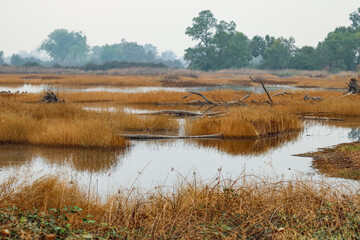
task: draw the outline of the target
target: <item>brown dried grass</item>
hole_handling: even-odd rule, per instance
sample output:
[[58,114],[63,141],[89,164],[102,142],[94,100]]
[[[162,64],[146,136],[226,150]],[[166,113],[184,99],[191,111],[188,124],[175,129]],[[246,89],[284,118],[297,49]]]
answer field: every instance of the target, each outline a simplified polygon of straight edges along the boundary
[[222,133],[223,136],[227,138],[255,138],[299,130],[302,128],[302,123],[296,116],[274,111],[266,107],[259,107],[255,109],[248,107],[244,107],[242,108],[238,108],[229,113],[224,116],[216,118],[209,118],[209,117],[193,120],[188,120],[185,128],[188,135],[202,135]]
[[[170,238],[195,239],[243,239],[247,238],[256,239],[311,239],[320,237],[327,238],[350,238],[359,234],[357,215],[360,208],[360,199],[357,193],[343,187],[339,188],[324,182],[293,181],[289,182],[273,182],[251,179],[244,176],[236,181],[226,180],[219,177],[206,184],[195,180],[185,181],[176,187],[172,192],[159,188],[146,194],[136,193],[132,190],[121,192],[103,199],[80,187],[75,183],[66,179],[53,176],[45,176],[33,182],[21,181],[16,178],[10,178],[0,185],[0,212],[16,205],[26,218],[26,212],[35,208],[46,214],[55,214],[48,209],[57,209],[68,217],[64,219],[60,218],[54,223],[63,226],[69,224],[71,230],[83,229],[95,236],[101,236],[110,231],[120,237],[131,239],[166,239]],[[64,206],[70,207],[75,206],[82,209],[74,214],[67,213]],[[82,220],[90,215],[96,224],[84,224]],[[24,229],[21,235],[30,237],[33,233],[28,229]],[[12,218],[19,222],[18,216],[14,212]]]
[[159,132],[178,131],[178,126],[176,121],[170,121],[166,116],[148,118],[146,119],[121,112],[111,113],[105,112],[99,113],[86,111],[80,108],[70,104],[61,103],[61,104],[30,103],[13,102],[7,101],[0,104],[0,119],[1,123],[0,134],[0,142],[7,143],[26,143],[51,146],[62,146],[95,147],[106,148],[127,146],[129,142],[120,136],[123,132],[137,132],[141,131],[152,132]]

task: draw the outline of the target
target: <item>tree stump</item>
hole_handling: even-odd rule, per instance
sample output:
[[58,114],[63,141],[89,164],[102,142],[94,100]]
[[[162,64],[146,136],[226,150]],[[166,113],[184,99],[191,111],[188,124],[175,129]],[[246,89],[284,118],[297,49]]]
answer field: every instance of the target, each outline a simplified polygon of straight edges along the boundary
[[360,88],[358,82],[358,80],[354,78],[352,78],[349,82],[348,84],[347,82],[348,88],[349,86],[348,92],[354,94],[360,94]]

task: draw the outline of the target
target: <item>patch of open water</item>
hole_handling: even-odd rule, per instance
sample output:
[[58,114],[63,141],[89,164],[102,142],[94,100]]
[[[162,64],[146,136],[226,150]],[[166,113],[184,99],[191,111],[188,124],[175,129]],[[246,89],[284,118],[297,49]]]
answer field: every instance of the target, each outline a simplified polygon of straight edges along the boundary
[[[246,86],[224,85],[213,86],[195,87],[126,87],[104,86],[95,86],[89,87],[85,86],[81,87],[76,86],[56,85],[49,85],[43,84],[39,85],[25,84],[24,85],[14,86],[0,86],[0,92],[3,91],[14,93],[16,92],[39,93],[50,89],[55,92],[111,92],[134,93],[161,91],[182,92],[196,91],[197,92],[210,91],[220,89],[227,89],[240,90],[248,92],[260,93],[264,90],[258,86]],[[266,87],[268,91],[291,90],[303,90],[305,89],[292,86],[284,85],[268,85]],[[322,88],[307,88],[307,90],[329,90]],[[333,91],[344,91],[344,89],[330,89]]]
[[158,141],[133,141],[132,146],[128,149],[117,151],[48,148],[19,145],[0,145],[0,179],[5,177],[12,173],[26,172],[31,176],[38,177],[45,174],[66,174],[85,186],[96,183],[97,189],[100,194],[115,192],[119,189],[127,189],[133,185],[143,189],[151,189],[157,186],[169,186],[185,180],[191,181],[194,171],[199,179],[213,179],[220,174],[225,178],[236,179],[239,175],[252,174],[260,177],[279,180],[298,179],[310,177],[315,180],[324,178],[311,167],[312,159],[296,157],[291,155],[313,151],[320,148],[357,140],[360,130],[356,129],[332,126],[326,124],[306,122],[304,132],[293,135],[257,140],[186,140]]

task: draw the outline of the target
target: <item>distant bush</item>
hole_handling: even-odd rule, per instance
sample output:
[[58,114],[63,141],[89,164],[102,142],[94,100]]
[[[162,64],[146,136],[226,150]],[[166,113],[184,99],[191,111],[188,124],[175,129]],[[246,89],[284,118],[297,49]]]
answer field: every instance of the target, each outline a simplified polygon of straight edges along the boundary
[[169,73],[165,75],[163,80],[169,81],[172,80],[176,80],[180,79],[180,74],[176,73]]
[[61,65],[56,63],[56,64],[53,65],[52,68],[63,68],[63,66]]
[[26,63],[22,64],[22,66],[27,67],[44,67],[42,65],[36,62],[24,62]]
[[112,61],[110,62],[106,62],[101,64],[89,63],[81,67],[79,67],[79,69],[87,71],[107,70],[114,69],[136,68],[142,67],[151,68],[167,68],[166,64],[160,63],[148,63],[128,62],[122,62]]

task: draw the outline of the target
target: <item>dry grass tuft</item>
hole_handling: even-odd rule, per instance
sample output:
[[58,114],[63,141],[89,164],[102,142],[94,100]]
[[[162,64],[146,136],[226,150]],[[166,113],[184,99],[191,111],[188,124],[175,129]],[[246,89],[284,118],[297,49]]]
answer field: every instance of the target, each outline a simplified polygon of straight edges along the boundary
[[277,134],[286,132],[297,131],[302,128],[302,123],[295,115],[290,115],[275,111],[266,107],[260,107],[256,109],[253,109],[249,107],[244,107],[232,111],[232,112],[224,116],[216,118],[209,118],[209,117],[193,120],[188,120],[186,124],[186,131],[188,135],[194,135],[213,134],[222,133],[225,138],[254,138]]
[[[344,238],[351,238],[360,234],[358,226],[358,216],[360,201],[358,194],[352,193],[347,189],[342,189],[323,182],[307,182],[303,181],[281,182],[254,181],[244,177],[237,181],[215,179],[212,183],[206,184],[196,181],[184,182],[171,192],[161,189],[145,194],[131,192],[120,192],[103,200],[80,188],[74,183],[51,176],[38,179],[32,183],[17,184],[17,179],[12,179],[0,185],[0,203],[1,229],[9,229],[13,237],[40,237],[46,234],[57,234],[58,238],[81,237],[85,233],[104,238],[151,239],[183,238],[190,239],[240,239],[249,238],[253,239]],[[45,220],[52,219],[51,225]]]
[[3,102],[0,106],[0,119],[1,123],[0,134],[0,142],[7,143],[26,143],[51,146],[86,147],[110,148],[128,146],[128,141],[119,136],[125,132],[173,132],[178,131],[178,125],[176,121],[171,121],[166,117],[163,116],[156,118],[155,117],[146,119],[142,118],[122,112],[110,113],[105,112],[99,113],[86,111],[70,104],[53,104],[35,103],[31,104],[16,102]]

